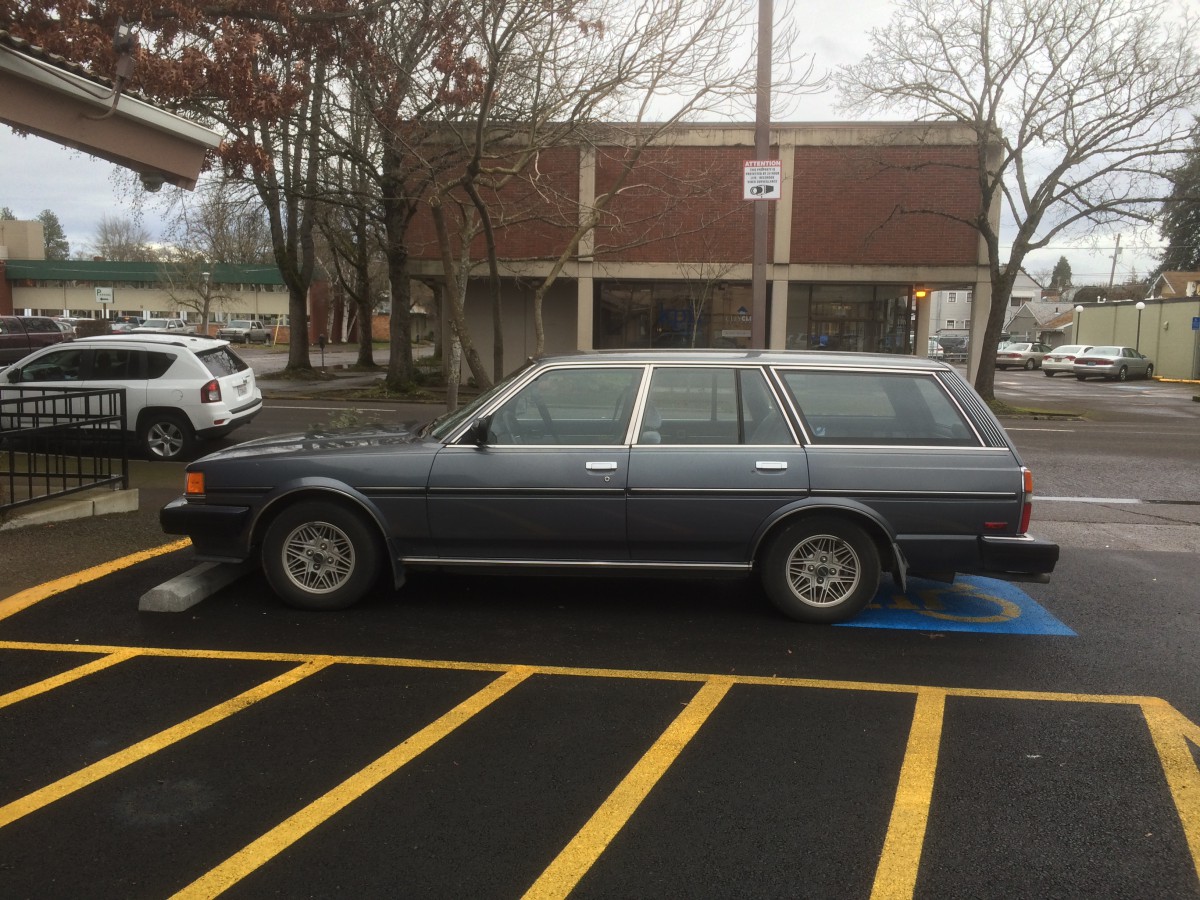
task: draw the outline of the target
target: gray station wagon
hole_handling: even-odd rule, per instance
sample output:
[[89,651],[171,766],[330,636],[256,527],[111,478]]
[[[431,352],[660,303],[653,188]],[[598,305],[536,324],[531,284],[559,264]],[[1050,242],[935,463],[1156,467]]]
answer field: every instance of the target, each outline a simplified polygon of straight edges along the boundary
[[540,359],[469,404],[416,430],[378,426],[265,438],[212,454],[187,466],[186,493],[160,512],[165,532],[189,535],[200,559],[226,561],[260,558],[271,586],[287,603],[307,609],[336,609],[357,602],[383,579],[399,587],[408,569],[473,567],[626,573],[755,574],[778,609],[799,621],[834,622],[854,616],[875,594],[885,570],[902,590],[907,574],[945,580],[966,572],[1022,581],[1045,581],[1057,562],[1058,546],[1028,535],[1033,479],[996,418],[956,370],[937,361],[890,355],[829,353],[664,350],[603,352]]

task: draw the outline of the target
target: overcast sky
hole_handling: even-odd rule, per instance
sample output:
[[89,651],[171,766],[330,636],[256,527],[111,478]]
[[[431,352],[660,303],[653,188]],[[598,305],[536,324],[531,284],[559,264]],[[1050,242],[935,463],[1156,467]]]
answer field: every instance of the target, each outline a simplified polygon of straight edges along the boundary
[[[132,218],[137,215],[129,174],[115,166],[37,137],[20,138],[8,127],[0,123],[0,160],[4,177],[0,187],[0,207],[9,206],[19,218],[33,218],[46,208],[57,214],[70,242],[72,256],[87,248],[103,215]],[[836,14],[828,15],[828,0],[793,0],[802,24],[797,51],[814,55],[816,68],[822,70],[858,61],[869,49],[868,30],[885,25],[890,16],[890,0],[861,0],[837,5]],[[1029,258],[1025,268],[1033,274],[1050,270],[1061,255],[1068,256],[1076,284],[1106,283],[1112,266],[1113,238],[1101,237],[1093,249],[1077,239]],[[1156,233],[1138,235],[1131,230],[1122,236],[1122,252],[1115,271],[1118,282],[1132,274],[1145,275],[1155,264],[1156,250],[1146,247],[1147,242],[1159,243]],[[803,99],[788,119],[800,121],[826,121],[844,119],[835,109],[836,96],[832,92]],[[156,239],[162,228],[155,207],[156,197],[146,195],[141,222]],[[163,197],[173,189],[164,187]]]

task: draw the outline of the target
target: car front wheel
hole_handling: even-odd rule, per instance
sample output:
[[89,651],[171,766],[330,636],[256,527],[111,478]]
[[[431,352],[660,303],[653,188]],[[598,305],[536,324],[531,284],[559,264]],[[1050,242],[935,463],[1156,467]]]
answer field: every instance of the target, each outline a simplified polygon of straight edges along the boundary
[[772,539],[762,558],[761,580],[765,590],[776,607],[791,618],[809,623],[833,623],[851,618],[862,610],[878,589],[881,567],[878,551],[873,541],[859,526],[838,518],[816,517],[787,526]]
[[171,461],[179,459],[190,453],[195,443],[194,433],[189,422],[181,415],[169,413],[158,413],[147,417],[144,421],[139,434],[140,443],[148,458],[155,460]]
[[305,501],[286,509],[271,524],[265,534],[262,553],[264,571],[273,589],[289,606],[311,610],[334,610],[348,607],[362,598],[378,578],[381,559],[379,536],[363,516],[337,504],[324,501]]

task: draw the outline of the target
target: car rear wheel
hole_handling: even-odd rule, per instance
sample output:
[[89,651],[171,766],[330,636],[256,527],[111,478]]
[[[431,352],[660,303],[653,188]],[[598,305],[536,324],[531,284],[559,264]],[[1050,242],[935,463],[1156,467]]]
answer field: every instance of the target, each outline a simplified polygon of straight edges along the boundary
[[861,611],[878,590],[881,568],[878,551],[873,541],[859,526],[838,518],[816,517],[788,525],[772,539],[763,555],[761,577],[765,591],[778,609],[793,619],[813,623],[831,623],[849,619]]
[[1043,372],[1046,377],[1051,377],[1055,375],[1056,374],[1054,371],[1050,371],[1046,370],[1043,369]]
[[378,578],[381,558],[379,536],[363,516],[337,504],[324,501],[305,501],[286,509],[271,523],[265,535],[262,554],[264,570],[273,589],[289,606],[311,610],[334,610],[348,607],[362,598]]
[[139,434],[139,441],[148,458],[155,460],[171,461],[179,459],[191,453],[195,443],[195,437],[190,422],[184,417],[178,414],[164,412],[151,414],[144,419]]
[[1025,361],[1023,368],[1026,370],[1033,370],[1036,366],[1036,361],[1032,358]]
[[1127,380],[1128,376],[1128,370],[1126,366],[1122,366],[1119,370],[1116,376],[1116,380],[1123,382]]

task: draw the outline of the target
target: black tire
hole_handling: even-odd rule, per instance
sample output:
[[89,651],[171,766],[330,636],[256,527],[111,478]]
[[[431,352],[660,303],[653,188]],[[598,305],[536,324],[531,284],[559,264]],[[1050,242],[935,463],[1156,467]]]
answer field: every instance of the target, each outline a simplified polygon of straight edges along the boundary
[[139,431],[139,444],[149,460],[173,461],[184,458],[191,454],[195,446],[196,440],[190,421],[180,414],[168,412],[148,413],[143,419]]
[[1080,374],[1076,374],[1076,376],[1075,376],[1078,381],[1082,382],[1086,381],[1087,376]]
[[335,610],[349,607],[362,598],[378,579],[382,555],[379,535],[364,515],[328,501],[312,500],[298,503],[284,510],[268,527],[262,545],[263,569],[274,591],[291,607],[309,610]]
[[1037,367],[1037,363],[1034,359],[1030,358],[1024,364],[1023,368],[1028,371],[1031,371]]
[[862,528],[848,521],[833,517],[814,517],[788,525],[772,538],[761,558],[761,578],[764,589],[776,607],[786,615],[798,621],[825,624],[847,620],[859,613],[878,591],[881,569],[879,555],[875,544]]
[[1043,372],[1046,377],[1051,377],[1057,374],[1053,371],[1048,371],[1043,369]]
[[1148,365],[1145,376],[1148,381],[1153,377],[1153,373],[1154,369],[1153,365]]
[[1122,366],[1119,370],[1116,376],[1116,380],[1122,382],[1126,381],[1128,377],[1128,370],[1126,366]]

